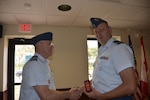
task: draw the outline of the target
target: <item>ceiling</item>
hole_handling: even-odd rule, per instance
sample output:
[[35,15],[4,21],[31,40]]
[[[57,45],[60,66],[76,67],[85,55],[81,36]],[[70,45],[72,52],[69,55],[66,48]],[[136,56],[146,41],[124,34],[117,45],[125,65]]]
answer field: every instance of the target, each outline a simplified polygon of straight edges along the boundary
[[[89,20],[92,17],[97,17],[102,18],[108,21],[109,25],[113,27],[113,28],[130,29],[136,29],[141,30],[150,29],[150,0],[0,0],[0,22],[2,25],[7,24],[15,24],[28,23],[34,25],[40,25],[67,26],[91,27],[91,24]],[[69,11],[66,11],[66,12],[58,10],[58,6],[62,4],[68,4],[73,8]],[[27,3],[31,4],[31,8],[23,6],[26,2]]]

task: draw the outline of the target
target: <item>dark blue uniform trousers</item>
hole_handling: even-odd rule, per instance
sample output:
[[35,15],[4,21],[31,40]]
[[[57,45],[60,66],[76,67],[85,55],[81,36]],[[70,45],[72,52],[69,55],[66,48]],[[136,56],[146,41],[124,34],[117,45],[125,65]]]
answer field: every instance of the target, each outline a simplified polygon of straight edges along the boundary
[[133,97],[131,96],[126,96],[122,97],[113,99],[110,100],[133,100]]

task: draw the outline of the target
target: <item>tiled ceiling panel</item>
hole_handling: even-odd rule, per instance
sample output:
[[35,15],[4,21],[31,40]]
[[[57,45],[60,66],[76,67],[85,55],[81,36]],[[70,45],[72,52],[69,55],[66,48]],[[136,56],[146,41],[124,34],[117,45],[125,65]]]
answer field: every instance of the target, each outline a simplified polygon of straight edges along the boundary
[[[41,25],[70,26],[74,26],[91,27],[91,24],[89,20],[92,17],[99,17],[104,19],[108,21],[111,26],[115,28],[121,28],[125,29],[129,28],[138,29],[150,29],[150,0],[0,0],[0,23],[3,24],[12,24],[29,23],[33,25]],[[72,8],[70,11],[66,11],[66,12],[58,10],[58,6],[62,4],[69,4]],[[28,9],[24,6],[26,3],[31,5],[32,6]]]

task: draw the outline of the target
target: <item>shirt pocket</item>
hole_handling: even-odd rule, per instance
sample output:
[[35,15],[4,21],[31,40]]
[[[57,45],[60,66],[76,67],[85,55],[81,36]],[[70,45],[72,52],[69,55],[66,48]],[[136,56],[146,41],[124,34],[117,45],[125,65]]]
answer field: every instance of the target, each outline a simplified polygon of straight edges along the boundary
[[109,70],[109,68],[108,70],[109,66],[111,66],[110,61],[107,59],[100,59],[98,66],[98,70],[101,71],[105,71]]

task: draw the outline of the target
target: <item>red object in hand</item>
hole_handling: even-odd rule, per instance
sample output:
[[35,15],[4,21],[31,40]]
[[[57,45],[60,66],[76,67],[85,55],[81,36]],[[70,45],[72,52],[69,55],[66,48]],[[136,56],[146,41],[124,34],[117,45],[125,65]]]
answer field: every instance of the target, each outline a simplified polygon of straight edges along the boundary
[[91,85],[89,80],[85,80],[84,83],[86,91],[87,92],[91,92],[92,90]]

